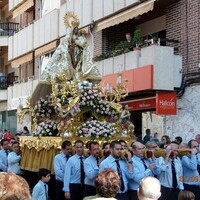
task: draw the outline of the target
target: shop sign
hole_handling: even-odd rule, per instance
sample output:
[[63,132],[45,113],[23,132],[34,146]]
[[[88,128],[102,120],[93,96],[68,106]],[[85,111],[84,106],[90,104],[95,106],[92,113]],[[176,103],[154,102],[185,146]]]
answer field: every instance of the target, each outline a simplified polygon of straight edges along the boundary
[[169,92],[167,93],[157,93],[156,96],[156,114],[171,115],[176,115],[177,113],[177,96],[176,92]]
[[150,97],[152,98],[147,98],[143,99],[135,100],[130,101],[122,102],[123,105],[126,105],[127,104],[130,111],[144,110],[155,109],[156,105],[156,98],[154,97]]

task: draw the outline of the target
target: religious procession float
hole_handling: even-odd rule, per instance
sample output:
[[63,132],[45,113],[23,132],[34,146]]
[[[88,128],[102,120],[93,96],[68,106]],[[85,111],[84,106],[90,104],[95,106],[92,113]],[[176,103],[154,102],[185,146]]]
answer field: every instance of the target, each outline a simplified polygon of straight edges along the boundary
[[42,96],[34,105],[31,97],[27,103],[27,109],[19,108],[18,117],[21,124],[25,114],[31,114],[33,123],[32,128],[33,136],[27,136],[20,137],[20,143],[22,154],[21,167],[26,170],[33,171],[38,171],[38,169],[44,167],[53,171],[53,159],[56,154],[60,152],[62,141],[67,140],[73,142],[80,138],[85,143],[90,140],[95,140],[101,143],[117,139],[123,139],[128,142],[132,142],[136,139],[134,135],[134,126],[130,121],[130,112],[120,104],[121,99],[128,95],[128,91],[122,79],[122,72],[118,72],[117,86],[113,88],[102,87],[100,83],[102,78],[97,67],[93,64],[86,38],[85,33],[79,29],[79,21],[76,15],[69,11],[64,18],[65,25],[67,26],[67,32],[62,42],[55,51],[42,74],[43,85],[50,87],[50,94]]

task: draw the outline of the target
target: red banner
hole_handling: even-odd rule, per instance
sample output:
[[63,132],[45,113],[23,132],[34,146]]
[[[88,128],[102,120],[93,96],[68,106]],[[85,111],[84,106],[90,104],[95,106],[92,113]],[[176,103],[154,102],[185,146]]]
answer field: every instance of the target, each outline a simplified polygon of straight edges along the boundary
[[156,96],[156,114],[171,115],[176,115],[177,113],[177,99],[176,92],[169,92],[167,93],[157,93]]
[[125,104],[127,104],[129,108],[130,111],[143,110],[155,109],[156,105],[156,98],[154,97],[150,98],[135,100],[123,102],[120,103]]

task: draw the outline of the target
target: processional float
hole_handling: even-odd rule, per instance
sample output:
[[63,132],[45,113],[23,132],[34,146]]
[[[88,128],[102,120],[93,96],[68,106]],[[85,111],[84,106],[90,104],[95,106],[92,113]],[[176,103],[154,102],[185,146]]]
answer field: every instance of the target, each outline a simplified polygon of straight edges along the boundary
[[27,136],[20,137],[20,144],[22,152],[21,168],[26,170],[35,171],[42,167],[49,168],[53,172],[52,165],[54,156],[59,152],[62,141],[69,140],[73,143],[75,140],[80,139],[86,142],[90,140],[96,140],[101,144],[104,142],[119,139],[123,139],[130,143],[136,139],[134,135],[134,126],[130,121],[130,112],[122,107],[120,100],[128,95],[128,91],[124,80],[122,80],[122,72],[118,72],[117,86],[113,88],[107,84],[105,87],[100,85],[101,75],[98,69],[93,63],[87,44],[85,33],[79,29],[79,21],[76,15],[72,12],[68,12],[64,19],[65,24],[67,27],[67,32],[61,43],[55,51],[43,72],[41,77],[45,84],[51,86],[51,91],[49,95],[41,97],[35,104],[31,98],[29,98],[27,104],[28,109],[18,108],[18,120],[22,123],[25,114],[31,114],[33,121],[32,130],[34,136]]

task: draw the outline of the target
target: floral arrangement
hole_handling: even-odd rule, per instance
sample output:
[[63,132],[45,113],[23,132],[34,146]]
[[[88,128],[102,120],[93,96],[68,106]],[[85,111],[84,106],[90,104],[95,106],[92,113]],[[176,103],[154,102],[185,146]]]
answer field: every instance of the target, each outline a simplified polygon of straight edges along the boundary
[[96,120],[92,120],[84,123],[79,127],[78,126],[77,132],[79,137],[89,137],[94,139],[97,138],[109,138],[113,137],[116,133],[116,131],[112,124],[111,123],[103,122]]
[[81,110],[88,106],[89,109],[93,109],[96,114],[98,114],[108,116],[112,118],[118,115],[118,113],[115,109],[111,107],[107,101],[103,100],[102,96],[99,90],[95,87],[94,87],[92,83],[87,81],[84,81],[80,83],[79,82],[78,86],[81,93],[82,94],[80,100],[80,108]]
[[53,106],[51,104],[52,101],[50,96],[46,96],[46,98],[40,98],[38,102],[37,103],[34,108],[34,112],[37,118],[44,118],[44,117],[48,118],[53,117],[51,116],[55,114],[55,110]]
[[48,121],[40,122],[38,125],[36,129],[36,131],[34,135],[37,136],[57,136],[58,133],[57,124],[54,120],[46,120]]

